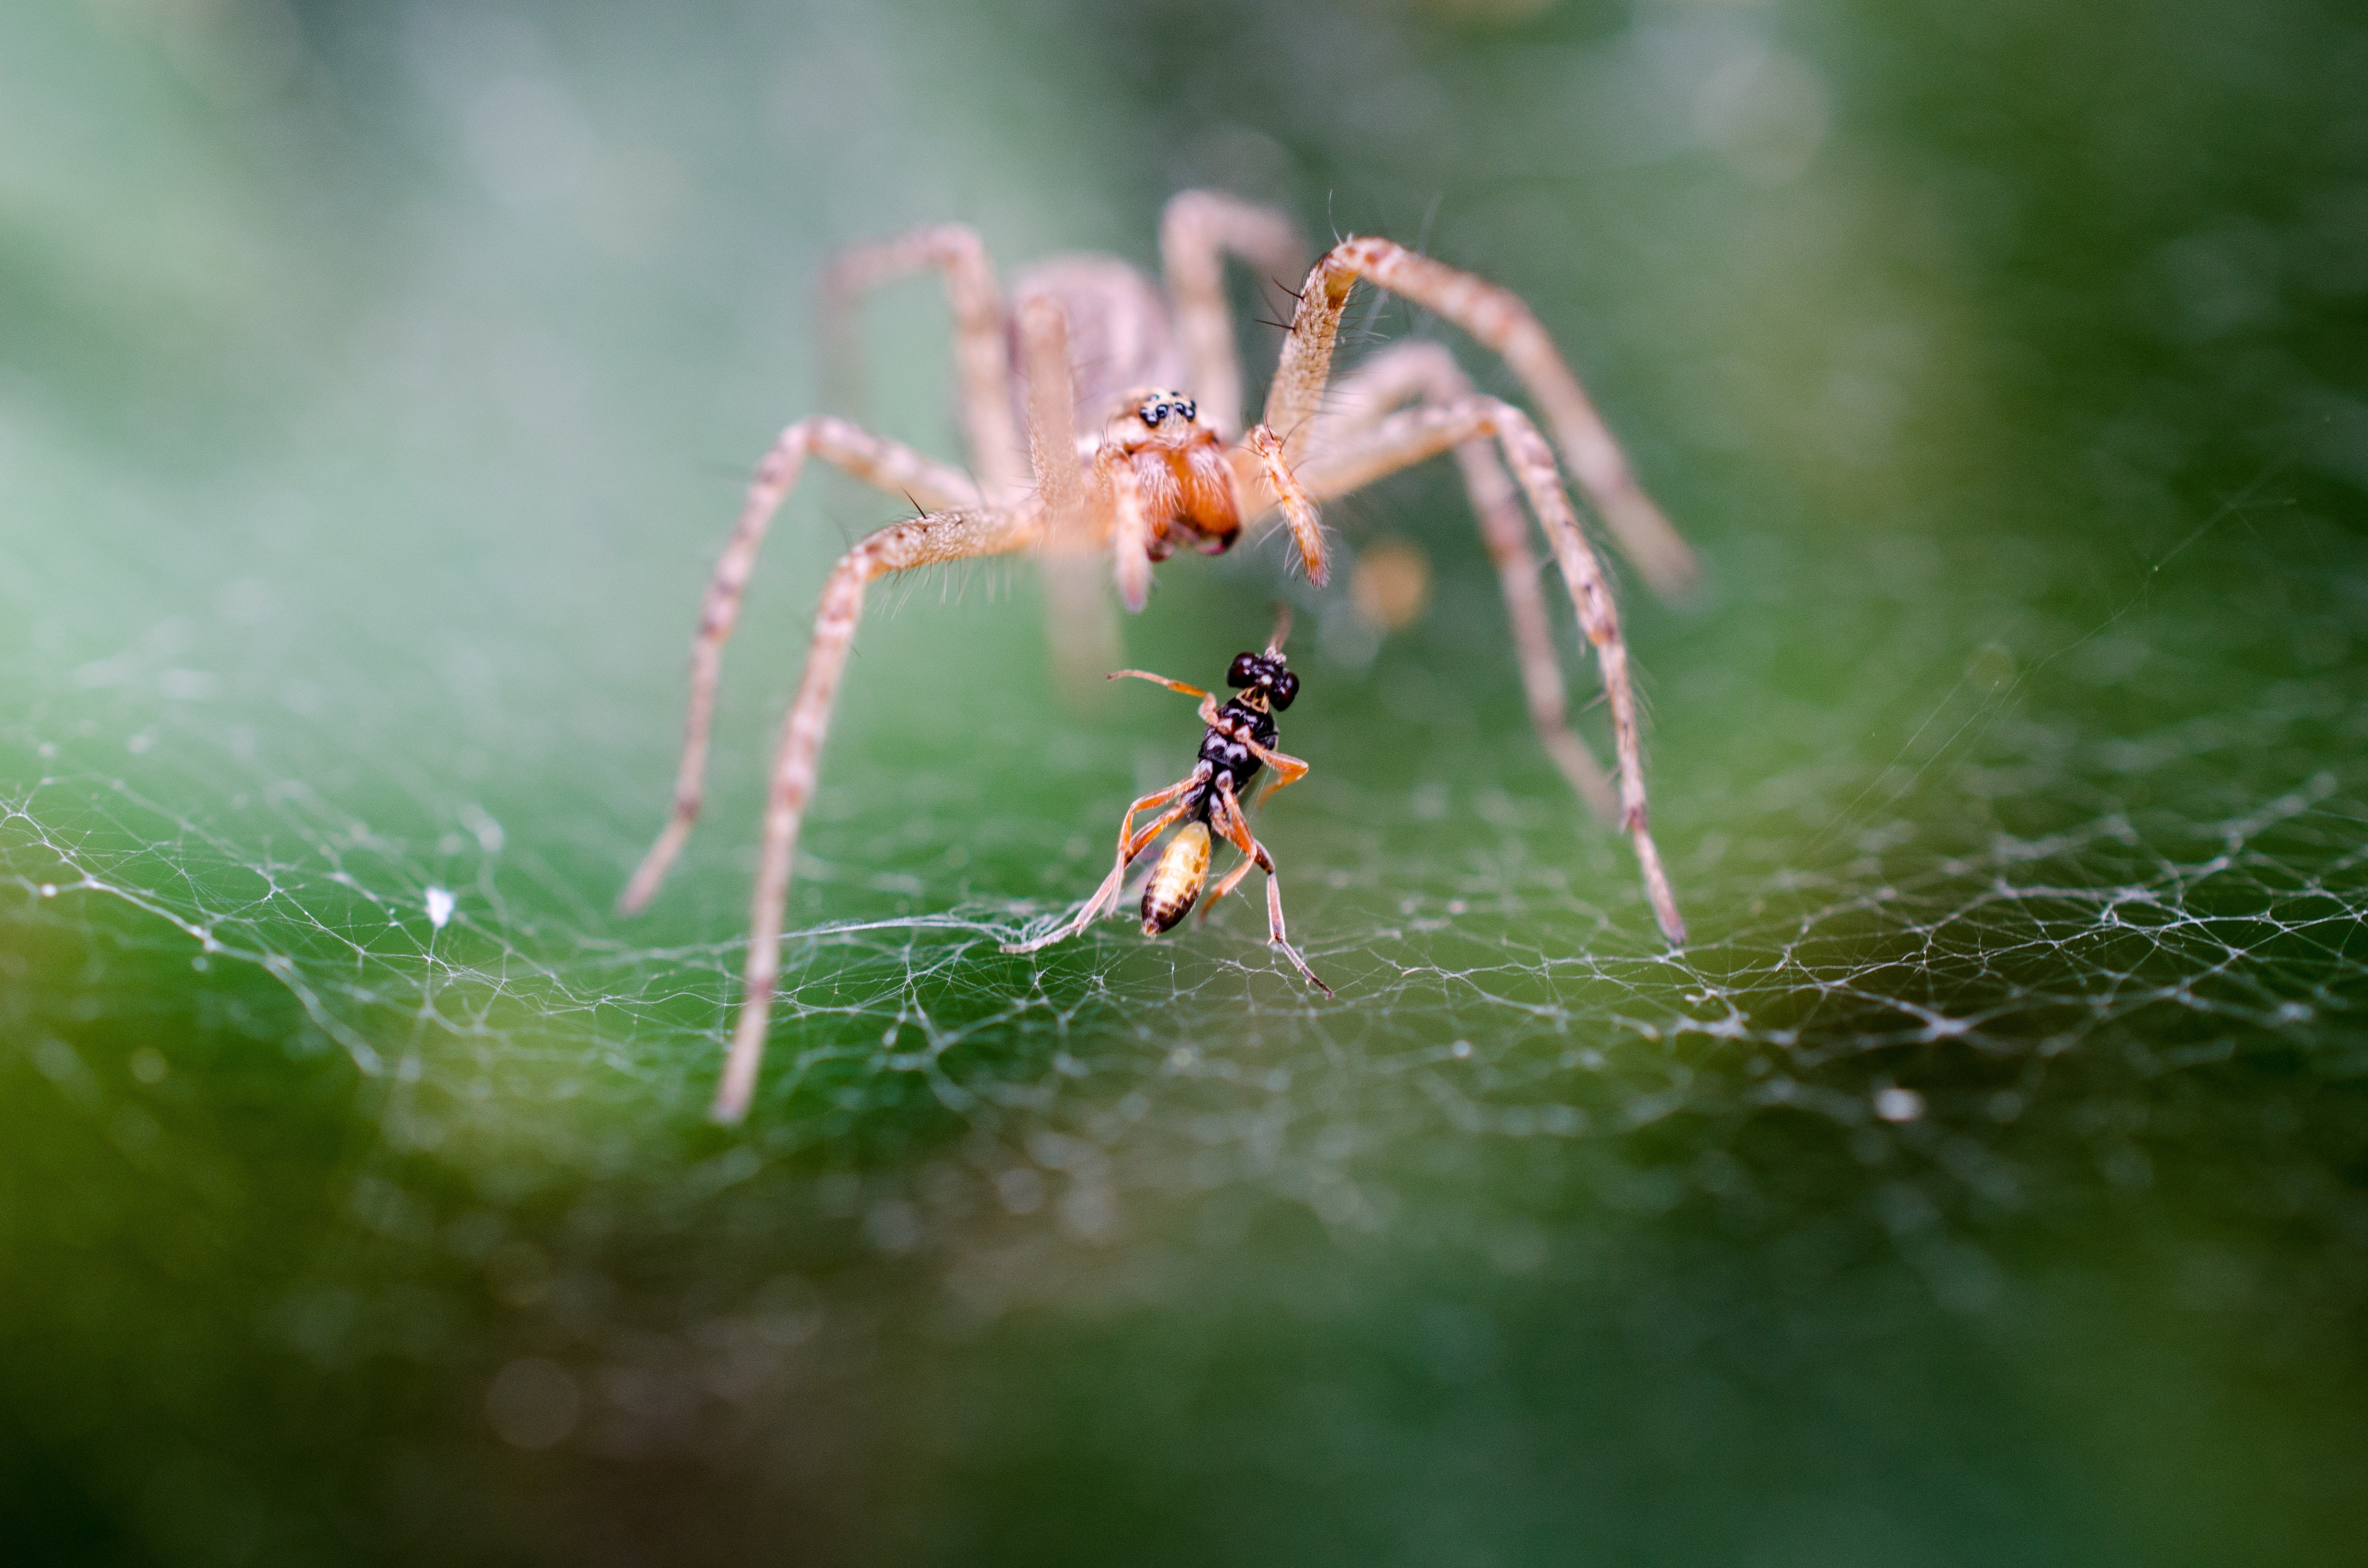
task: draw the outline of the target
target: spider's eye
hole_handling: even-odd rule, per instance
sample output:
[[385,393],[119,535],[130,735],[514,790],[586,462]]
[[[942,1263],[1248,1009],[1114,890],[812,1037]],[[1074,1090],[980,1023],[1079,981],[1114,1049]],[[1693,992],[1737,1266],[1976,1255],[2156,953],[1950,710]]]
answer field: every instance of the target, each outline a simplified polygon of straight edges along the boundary
[[1300,684],[1298,676],[1285,670],[1274,677],[1271,686],[1271,699],[1273,705],[1278,710],[1289,708],[1295,698]]
[[1256,683],[1259,675],[1256,654],[1246,652],[1236,655],[1228,671],[1227,683],[1230,687],[1240,688],[1248,687]]
[[1163,401],[1145,405],[1140,412],[1140,417],[1147,426],[1156,427],[1162,422],[1169,412],[1169,405]]
[[1197,419],[1197,405],[1192,401],[1180,402],[1175,405],[1175,412],[1189,422]]

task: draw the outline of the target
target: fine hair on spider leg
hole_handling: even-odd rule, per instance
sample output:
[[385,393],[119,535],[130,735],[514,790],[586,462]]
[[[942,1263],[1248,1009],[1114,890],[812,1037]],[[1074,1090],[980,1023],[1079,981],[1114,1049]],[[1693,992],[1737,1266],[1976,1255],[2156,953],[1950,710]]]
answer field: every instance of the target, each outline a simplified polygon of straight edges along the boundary
[[[1628,832],[1659,928],[1676,943],[1685,931],[1647,824],[1636,709],[1616,606],[1564,489],[1556,450],[1517,406],[1481,395],[1441,345],[1411,342],[1377,353],[1334,386],[1331,368],[1344,305],[1359,282],[1430,311],[1501,356],[1542,413],[1573,475],[1619,545],[1658,586],[1683,584],[1692,555],[1638,486],[1616,444],[1533,313],[1511,292],[1382,239],[1342,239],[1306,272],[1259,422],[1243,428],[1241,367],[1223,282],[1225,258],[1290,270],[1307,254],[1289,219],[1214,193],[1187,191],[1170,202],[1159,233],[1166,289],[1114,258],[1068,256],[1023,271],[1007,297],[977,233],[942,224],[844,254],[824,273],[825,335],[846,360],[854,303],[865,292],[914,272],[939,273],[955,314],[955,360],[968,472],[828,415],[792,423],[761,461],[710,582],[691,647],[689,706],[671,813],[619,899],[620,913],[636,913],[653,898],[700,812],[721,663],[767,530],[812,455],[925,511],[852,544],[825,583],[803,673],[771,766],[739,1014],[713,1109],[726,1122],[746,1115],[769,1020],[795,848],[843,675],[871,583],[921,567],[1023,553],[1053,564],[1104,559],[1125,608],[1144,606],[1158,565],[1179,551],[1224,552],[1251,521],[1280,509],[1302,572],[1320,586],[1330,570],[1320,505],[1427,458],[1452,451],[1500,580],[1533,728],[1574,790]],[[1110,877],[1072,920],[1019,950],[1072,936],[1116,902],[1130,861],[1167,828],[1189,819],[1246,856],[1212,901],[1255,865],[1268,873],[1270,938],[1313,986],[1323,988],[1286,937],[1272,858],[1248,831],[1237,791],[1269,768],[1269,793],[1305,774],[1305,765],[1271,750],[1271,710],[1290,700],[1276,678],[1220,703],[1198,688],[1144,675],[1201,699],[1205,770],[1129,808]],[[1572,733],[1528,531],[1542,528],[1600,667],[1617,754],[1616,787]],[[1087,619],[1082,576],[1056,574],[1048,597],[1058,637]],[[1281,627],[1266,657],[1281,676]]]

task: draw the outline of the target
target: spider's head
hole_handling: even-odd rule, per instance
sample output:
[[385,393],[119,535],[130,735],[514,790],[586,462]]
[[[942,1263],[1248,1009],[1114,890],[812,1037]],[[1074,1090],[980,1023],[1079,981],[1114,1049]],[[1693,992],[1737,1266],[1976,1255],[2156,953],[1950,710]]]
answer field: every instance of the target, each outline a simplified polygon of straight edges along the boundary
[[1114,443],[1133,451],[1156,447],[1180,449],[1204,439],[1214,440],[1214,432],[1200,423],[1197,403],[1186,392],[1165,389],[1146,389],[1128,395],[1112,422],[1111,438]]
[[1236,656],[1227,673],[1228,687],[1247,690],[1276,712],[1290,707],[1299,688],[1299,677],[1286,667],[1285,658],[1278,652],[1271,651],[1261,653],[1244,652]]

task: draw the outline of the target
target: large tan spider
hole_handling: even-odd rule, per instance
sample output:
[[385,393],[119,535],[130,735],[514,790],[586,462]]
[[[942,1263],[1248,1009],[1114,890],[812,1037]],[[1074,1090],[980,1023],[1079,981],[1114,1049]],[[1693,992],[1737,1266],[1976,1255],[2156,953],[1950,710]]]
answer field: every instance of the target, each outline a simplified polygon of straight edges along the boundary
[[[1564,491],[1554,451],[1520,408],[1476,392],[1442,345],[1408,341],[1375,354],[1327,389],[1340,314],[1359,280],[1402,296],[1459,326],[1504,359],[1543,412],[1579,485],[1622,549],[1657,587],[1676,587],[1691,575],[1691,552],[1639,487],[1617,446],[1534,314],[1511,292],[1378,237],[1342,240],[1308,272],[1259,423],[1242,433],[1240,370],[1221,268],[1228,253],[1280,276],[1293,275],[1308,253],[1287,218],[1212,192],[1185,191],[1167,205],[1160,232],[1167,295],[1130,264],[1092,255],[1054,258],[1019,274],[1006,301],[975,232],[947,224],[841,255],[825,278],[825,330],[844,329],[859,292],[932,267],[942,272],[954,312],[961,405],[973,476],[828,415],[791,424],[760,463],[707,592],[691,653],[689,711],[670,819],[619,899],[620,914],[637,913],[652,897],[698,816],[721,658],[767,527],[811,454],[925,510],[867,536],[842,557],[825,586],[803,675],[772,762],[739,1019],[713,1110],[725,1122],[746,1115],[765,1042],[797,836],[869,585],[884,574],[977,557],[1033,551],[1055,566],[1110,551],[1124,605],[1143,608],[1155,565],[1181,546],[1219,554],[1251,523],[1280,507],[1311,583],[1325,583],[1328,562],[1316,504],[1452,449],[1505,593],[1532,722],[1550,755],[1582,798],[1629,832],[1660,930],[1675,944],[1685,931],[1647,824],[1634,699],[1613,597]],[[1544,532],[1601,667],[1617,752],[1617,791],[1565,722],[1565,691],[1515,482]]]

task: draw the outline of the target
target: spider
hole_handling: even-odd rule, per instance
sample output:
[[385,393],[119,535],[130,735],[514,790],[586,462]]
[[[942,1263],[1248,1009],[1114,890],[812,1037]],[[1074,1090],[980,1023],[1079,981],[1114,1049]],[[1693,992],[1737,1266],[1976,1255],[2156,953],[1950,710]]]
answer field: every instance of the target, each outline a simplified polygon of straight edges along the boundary
[[[1222,273],[1227,255],[1287,277],[1306,253],[1288,218],[1213,192],[1186,191],[1167,204],[1160,233],[1167,296],[1128,263],[1090,255],[1054,258],[1019,273],[1006,300],[977,233],[949,224],[844,254],[824,275],[824,335],[839,339],[860,292],[931,267],[942,274],[954,312],[960,406],[973,475],[829,415],[791,424],[760,462],[707,591],[690,656],[689,715],[670,818],[618,900],[620,914],[637,913],[654,894],[698,816],[721,660],[768,525],[812,455],[916,506],[923,514],[877,529],[846,552],[825,581],[803,674],[771,763],[740,1010],[713,1113],[726,1122],[746,1115],[766,1036],[798,832],[869,585],[885,574],[978,557],[1035,553],[1056,588],[1106,550],[1125,608],[1143,608],[1155,564],[1182,547],[1220,554],[1252,523],[1279,507],[1309,581],[1323,585],[1329,559],[1316,506],[1436,454],[1454,451],[1505,594],[1533,727],[1575,790],[1629,834],[1659,927],[1676,944],[1684,927],[1649,831],[1629,663],[1610,587],[1565,495],[1554,449],[1515,404],[1477,392],[1441,344],[1411,341],[1375,354],[1331,385],[1335,341],[1347,299],[1360,280],[1434,312],[1501,356],[1544,415],[1572,473],[1622,549],[1657,587],[1680,586],[1692,574],[1691,552],[1635,482],[1619,449],[1536,317],[1515,294],[1382,238],[1343,239],[1308,271],[1258,424],[1243,430],[1240,372]],[[1616,746],[1617,790],[1565,722],[1565,691],[1516,486],[1544,532],[1600,666]]]
[[[1328,997],[1333,994],[1288,939],[1275,865],[1267,848],[1249,833],[1242,799],[1250,782],[1266,767],[1275,771],[1258,801],[1308,774],[1308,763],[1272,750],[1278,730],[1272,713],[1290,708],[1301,685],[1281,651],[1290,623],[1287,608],[1263,653],[1244,651],[1232,662],[1225,683],[1241,693],[1220,707],[1212,692],[1149,672],[1128,669],[1107,678],[1142,678],[1200,699],[1199,715],[1206,729],[1194,768],[1184,779],[1132,802],[1122,818],[1114,866],[1098,891],[1066,924],[1033,939],[1004,947],[1006,953],[1029,953],[1076,935],[1116,904],[1128,867],[1164,830],[1183,824],[1145,881],[1142,905],[1143,933],[1153,937],[1170,930],[1192,909],[1207,879],[1213,830],[1240,851],[1244,858],[1211,891],[1203,914],[1235,888],[1254,866],[1266,872],[1270,945],[1282,950],[1310,985]],[[1163,805],[1168,808],[1138,833],[1133,826],[1136,814]]]

